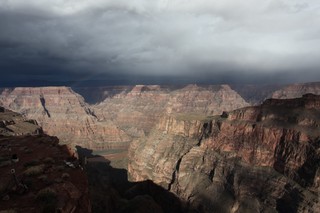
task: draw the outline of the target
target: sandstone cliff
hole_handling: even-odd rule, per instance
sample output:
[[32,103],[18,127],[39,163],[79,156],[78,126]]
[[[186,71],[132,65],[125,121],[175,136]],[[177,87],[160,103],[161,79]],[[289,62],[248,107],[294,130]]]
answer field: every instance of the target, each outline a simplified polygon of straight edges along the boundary
[[167,89],[163,89],[158,86],[151,86],[137,85],[128,91],[124,91],[112,97],[106,99],[105,101],[98,105],[93,107],[94,112],[100,120],[111,120],[117,125],[128,132],[133,136],[139,137],[145,134],[145,132],[150,130],[150,129],[159,118],[160,115],[163,111],[166,103],[168,99],[168,94]]
[[102,120],[111,119],[116,124],[133,136],[143,136],[144,134],[149,132],[164,114],[175,114],[188,113],[204,115],[211,115],[220,114],[222,111],[235,109],[249,105],[239,95],[227,85],[207,86],[188,85],[188,86],[181,88],[166,87],[155,85],[136,85],[131,91],[119,93],[111,98],[107,98],[104,102],[94,107],[93,108],[96,115]]
[[[189,85],[182,88],[158,86],[158,85],[139,85],[132,87],[108,87],[103,93],[107,98],[104,102],[91,106],[85,103],[84,99],[70,88],[66,87],[15,88],[3,90],[0,96],[0,105],[22,114],[27,118],[37,120],[47,134],[58,136],[62,143],[68,143],[85,147],[97,150],[116,149],[121,149],[126,150],[133,137],[136,138],[143,136],[153,128],[164,114],[177,114],[190,113],[194,115],[208,115],[219,114],[225,110],[231,110],[248,105],[240,96],[227,85],[208,86],[202,87],[194,85]],[[101,87],[99,94],[104,90]]]
[[139,181],[149,179],[173,192],[200,212],[316,212],[320,207],[319,197],[320,183],[320,135],[319,131],[320,117],[319,96],[311,95],[306,95],[300,99],[282,100],[269,99],[259,106],[243,108],[211,118],[192,116],[167,116],[145,137],[132,142],[129,149],[129,157],[128,174],[132,181]]
[[40,88],[16,88],[11,90],[7,89],[3,91],[0,97],[0,105],[22,114],[28,118],[37,120],[46,133],[57,136],[64,143],[76,144],[95,149],[104,149],[112,147],[126,147],[130,141],[130,138],[110,121],[106,121],[100,122],[87,105],[81,96],[77,94],[67,87],[42,87]]

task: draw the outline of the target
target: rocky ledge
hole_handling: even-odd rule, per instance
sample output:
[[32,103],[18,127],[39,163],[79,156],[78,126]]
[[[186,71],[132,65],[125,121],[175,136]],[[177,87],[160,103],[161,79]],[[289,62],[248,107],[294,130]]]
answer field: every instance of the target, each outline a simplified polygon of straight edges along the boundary
[[19,114],[6,109],[2,107],[0,107],[0,135],[12,136],[15,135],[15,136],[20,135],[28,135],[32,134],[33,135],[38,134],[43,132],[41,127],[38,124],[36,120],[27,119]]
[[88,192],[88,181],[85,173],[81,167],[78,160],[74,157],[70,149],[66,146],[59,145],[59,140],[55,137],[51,137],[42,133],[40,127],[33,121],[24,120],[22,116],[16,113],[0,108],[0,121],[1,125],[0,141],[0,212],[9,212],[15,213],[21,212],[25,213],[42,212],[91,212],[91,209]]

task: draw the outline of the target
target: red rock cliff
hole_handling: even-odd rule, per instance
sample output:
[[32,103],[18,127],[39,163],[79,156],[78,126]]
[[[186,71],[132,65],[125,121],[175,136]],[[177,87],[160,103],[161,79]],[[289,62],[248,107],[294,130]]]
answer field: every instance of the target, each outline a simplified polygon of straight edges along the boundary
[[175,193],[195,208],[202,212],[252,212],[267,211],[290,212],[315,212],[319,207],[320,171],[319,167],[320,159],[320,140],[319,125],[320,119],[319,96],[308,95],[301,98],[289,100],[268,100],[260,106],[244,108],[226,113],[211,119],[200,119],[180,116],[178,121],[173,121],[177,118],[171,118],[165,122],[161,122],[147,137],[136,140],[130,145],[128,172],[131,180],[139,181],[149,179]]

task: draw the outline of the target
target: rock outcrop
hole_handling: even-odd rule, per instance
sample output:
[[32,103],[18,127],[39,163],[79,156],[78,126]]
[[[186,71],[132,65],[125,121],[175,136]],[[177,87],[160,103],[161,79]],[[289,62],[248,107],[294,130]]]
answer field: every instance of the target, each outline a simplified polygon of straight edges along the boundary
[[127,147],[130,140],[126,133],[117,127],[110,121],[99,121],[98,119],[92,112],[81,96],[74,92],[69,87],[42,87],[38,88],[16,88],[11,90],[7,89],[3,91],[0,97],[0,105],[20,113],[28,118],[36,119],[46,133],[57,136],[61,142],[69,144],[75,144],[94,149],[103,149],[115,147],[116,148]]
[[[27,213],[40,212],[91,212],[91,207],[89,197],[89,190],[88,181],[85,172],[79,167],[79,163],[76,158],[72,157],[71,150],[66,146],[60,146],[58,138],[49,136],[41,133],[41,127],[29,121],[24,121],[23,117],[10,111],[0,108],[0,120],[10,121],[13,124],[9,124],[5,127],[11,131],[0,131],[0,212],[23,212]],[[11,127],[19,125],[20,129]]]
[[286,100],[269,99],[259,106],[243,108],[210,118],[182,115],[163,118],[156,128],[152,129],[149,135],[132,142],[129,149],[129,159],[128,172],[130,179],[134,181],[151,180],[174,193],[194,208],[200,212],[316,212],[320,207],[319,195],[320,185],[320,135],[319,131],[320,117],[320,96],[306,95],[301,98]]
[[0,107],[0,134],[3,135],[9,136],[26,135],[35,135],[43,132],[41,127],[39,126],[38,125],[36,120],[32,120],[24,118],[24,117],[19,114],[6,109],[2,107]]

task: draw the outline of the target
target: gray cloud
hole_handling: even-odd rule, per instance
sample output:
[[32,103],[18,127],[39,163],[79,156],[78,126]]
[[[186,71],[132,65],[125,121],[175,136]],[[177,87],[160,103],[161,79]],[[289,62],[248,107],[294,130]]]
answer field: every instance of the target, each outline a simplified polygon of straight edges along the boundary
[[38,79],[49,77],[58,79],[66,77],[82,79],[97,76],[114,77],[118,76],[161,77],[180,77],[193,79],[212,78],[219,76],[223,79],[233,76],[276,76],[286,72],[294,76],[287,79],[320,80],[320,76],[316,74],[320,66],[319,58],[320,52],[320,24],[318,20],[320,13],[320,4],[315,0],[304,1],[292,0],[272,0],[264,1],[250,0],[243,2],[227,0],[222,1],[200,0],[195,1],[177,0],[160,0],[156,1],[138,0],[127,1],[89,0],[48,1],[36,0],[23,1],[17,0],[5,0],[0,2],[0,70],[6,74],[7,78]]

